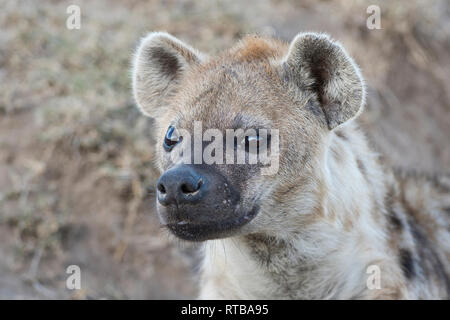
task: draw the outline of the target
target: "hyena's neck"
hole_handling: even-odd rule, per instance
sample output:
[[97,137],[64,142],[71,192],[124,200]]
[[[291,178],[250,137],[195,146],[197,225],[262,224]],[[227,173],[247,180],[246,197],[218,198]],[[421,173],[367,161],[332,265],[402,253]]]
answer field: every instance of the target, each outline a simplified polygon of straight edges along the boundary
[[323,158],[316,174],[316,200],[311,202],[320,203],[310,212],[298,212],[298,199],[290,205],[292,212],[288,212],[287,216],[298,217],[295,233],[287,235],[281,230],[274,234],[255,234],[239,238],[211,241],[206,244],[206,249],[204,269],[205,275],[201,296],[207,298],[242,298],[246,299],[269,298],[368,298],[380,295],[386,296],[395,290],[386,277],[383,290],[371,289],[367,286],[368,276],[380,268],[395,276],[399,271],[392,259],[393,255],[387,243],[385,231],[386,223],[383,201],[386,192],[382,170],[377,163],[376,155],[368,148],[364,135],[358,131],[356,125],[350,124],[333,133],[323,154]]
[[[392,249],[388,242],[389,237],[387,223],[385,204],[387,189],[387,177],[384,168],[380,165],[377,154],[371,150],[364,134],[355,123],[350,123],[332,132],[325,149],[319,170],[316,174],[320,187],[317,195],[320,205],[318,210],[312,210],[313,221],[306,224],[304,229],[293,242],[297,250],[303,253],[303,258],[310,267],[305,273],[305,279],[300,288],[306,284],[307,290],[300,290],[301,297],[320,298],[373,298],[379,296],[387,297],[397,295],[399,286],[394,279],[401,278],[401,271],[396,263]],[[389,277],[384,276],[382,288],[375,289],[368,276],[374,275],[374,270],[383,270],[384,275],[390,273]]]

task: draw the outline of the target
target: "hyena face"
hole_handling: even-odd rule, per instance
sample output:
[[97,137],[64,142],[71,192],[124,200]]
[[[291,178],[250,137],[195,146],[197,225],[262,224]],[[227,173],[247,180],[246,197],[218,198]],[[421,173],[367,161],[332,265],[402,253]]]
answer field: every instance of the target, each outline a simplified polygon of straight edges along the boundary
[[[214,58],[207,57],[166,33],[152,33],[141,41],[134,61],[133,86],[135,98],[141,111],[148,116],[155,118],[157,129],[157,163],[163,173],[157,183],[157,203],[160,219],[176,236],[188,240],[203,240],[261,231],[288,222],[279,208],[288,203],[291,197],[306,199],[317,187],[315,180],[331,130],[355,116],[363,103],[364,89],[357,68],[341,47],[324,36],[313,34],[300,34],[289,45],[275,40],[249,37],[230,50]],[[269,162],[249,161],[254,151],[259,156],[260,149],[267,150]],[[243,151],[244,162],[237,163],[239,150]],[[304,201],[304,207],[317,205],[312,200]],[[216,161],[204,161],[205,154],[213,156]],[[237,137],[227,136],[227,130],[235,133]],[[214,142],[222,142],[215,148],[211,147]],[[194,142],[198,134],[202,140]]]

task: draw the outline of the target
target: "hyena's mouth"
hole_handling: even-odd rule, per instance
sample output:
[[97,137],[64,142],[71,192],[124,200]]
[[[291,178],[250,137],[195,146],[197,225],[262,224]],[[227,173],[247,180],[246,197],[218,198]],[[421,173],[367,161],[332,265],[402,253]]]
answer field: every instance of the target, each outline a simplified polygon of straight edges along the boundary
[[240,229],[254,218],[259,213],[259,206],[254,206],[250,211],[244,214],[235,212],[234,217],[224,220],[204,222],[197,223],[184,220],[177,222],[166,224],[166,227],[176,236],[181,239],[189,241],[201,241],[224,238],[238,234]]
[[181,164],[166,170],[159,179],[157,185],[157,191],[158,211],[161,221],[173,234],[182,239],[194,241],[201,241],[211,239],[222,238],[237,234],[240,228],[253,219],[259,211],[258,203],[254,202],[244,205],[241,199],[241,192],[237,183],[230,182],[216,167],[208,165],[191,165]]

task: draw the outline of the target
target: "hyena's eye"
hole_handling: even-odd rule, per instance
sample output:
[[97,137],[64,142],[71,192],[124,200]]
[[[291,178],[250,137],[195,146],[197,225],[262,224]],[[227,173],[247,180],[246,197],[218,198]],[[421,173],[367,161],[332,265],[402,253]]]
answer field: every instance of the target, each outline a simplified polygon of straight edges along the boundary
[[182,141],[182,136],[179,135],[175,127],[173,126],[169,126],[164,139],[163,146],[166,151],[171,151],[173,147],[177,144]]
[[270,134],[260,134],[258,131],[257,135],[255,135],[245,136],[245,137],[241,143],[244,148],[245,146],[245,151],[251,153],[259,153],[261,148],[268,148],[270,144]]

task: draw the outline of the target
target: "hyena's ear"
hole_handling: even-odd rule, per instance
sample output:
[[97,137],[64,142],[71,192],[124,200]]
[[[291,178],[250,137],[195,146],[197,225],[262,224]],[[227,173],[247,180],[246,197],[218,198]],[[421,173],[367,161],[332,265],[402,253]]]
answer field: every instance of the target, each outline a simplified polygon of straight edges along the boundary
[[156,118],[163,112],[168,98],[176,92],[181,79],[186,72],[192,65],[200,63],[204,56],[200,53],[169,34],[164,32],[152,32],[142,39],[134,58],[132,74],[133,82],[133,91],[135,99],[139,108],[145,115]]
[[355,63],[349,56],[341,45],[335,42],[325,35],[312,33],[301,33],[295,37],[291,44],[287,55],[284,61],[284,71],[289,80],[294,82],[300,89],[314,91],[317,95],[321,107],[324,113],[330,130],[356,116],[363,106],[365,99],[365,92],[364,83],[359,70]]

